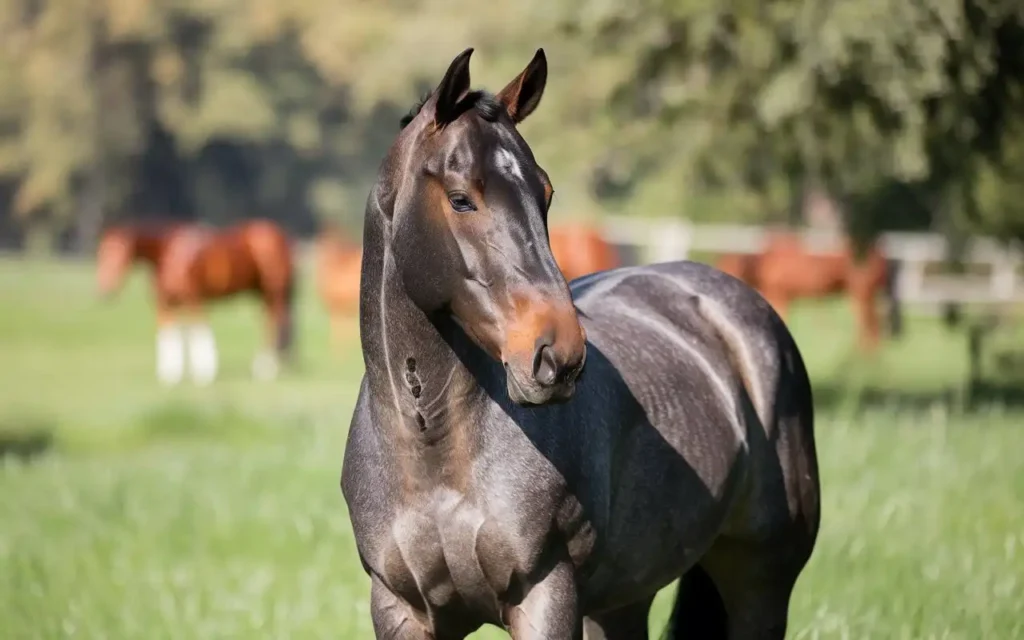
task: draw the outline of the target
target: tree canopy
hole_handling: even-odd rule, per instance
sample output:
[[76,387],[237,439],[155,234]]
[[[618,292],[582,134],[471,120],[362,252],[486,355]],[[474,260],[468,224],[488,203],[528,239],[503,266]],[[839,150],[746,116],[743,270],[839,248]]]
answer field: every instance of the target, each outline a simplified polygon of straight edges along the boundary
[[851,231],[868,236],[882,229],[934,225],[1024,238],[1020,191],[1024,157],[1024,5],[1010,0],[860,0],[771,0],[722,4],[708,0],[664,0],[490,3],[454,0],[0,0],[0,85],[0,200],[5,215],[56,231],[68,230],[87,247],[103,222],[125,216],[172,215],[223,221],[254,215],[270,216],[303,233],[325,217],[356,229],[380,159],[396,132],[398,119],[464,46],[475,46],[473,84],[497,89],[521,69],[540,45],[548,51],[551,69],[543,106],[524,126],[524,133],[556,183],[558,217],[600,211],[624,215],[684,215],[697,220],[781,221],[806,187],[820,187],[843,198]]

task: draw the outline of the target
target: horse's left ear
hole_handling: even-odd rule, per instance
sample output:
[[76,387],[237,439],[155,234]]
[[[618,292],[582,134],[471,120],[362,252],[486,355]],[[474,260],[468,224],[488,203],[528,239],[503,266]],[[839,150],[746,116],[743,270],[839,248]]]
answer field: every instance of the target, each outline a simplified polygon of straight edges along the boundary
[[497,96],[504,106],[513,122],[517,124],[526,119],[538,106],[545,88],[548,70],[546,57],[543,48],[537,50],[534,57],[524,70],[503,89]]
[[435,123],[442,127],[454,121],[460,115],[459,102],[470,89],[469,61],[474,49],[468,47],[452,61],[444,77],[435,92],[437,97],[435,105]]

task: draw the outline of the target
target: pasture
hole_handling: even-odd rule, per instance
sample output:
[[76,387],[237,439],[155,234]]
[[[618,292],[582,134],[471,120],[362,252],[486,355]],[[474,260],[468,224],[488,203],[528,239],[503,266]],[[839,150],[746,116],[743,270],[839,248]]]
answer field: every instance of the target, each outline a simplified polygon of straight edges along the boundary
[[[355,323],[338,353],[329,350],[327,316],[313,296],[312,273],[303,272],[298,313],[297,344],[301,369],[268,384],[249,380],[249,363],[262,335],[262,317],[249,299],[220,305],[211,314],[222,357],[222,377],[210,387],[163,389],[155,382],[153,312],[141,272],[115,301],[98,301],[89,265],[0,260],[0,638],[318,638],[361,639],[371,637],[367,580],[359,565],[338,484],[344,441],[362,365]],[[823,486],[823,525],[815,553],[793,596],[789,638],[1024,638],[1024,408],[1003,400],[964,416],[958,409],[966,355],[963,333],[948,333],[931,320],[909,316],[903,343],[887,345],[873,362],[853,357],[853,323],[842,303],[797,306],[791,323],[812,374],[818,407],[817,434]],[[660,629],[669,602],[665,591],[652,613],[653,629]],[[504,637],[492,629],[475,637]]]

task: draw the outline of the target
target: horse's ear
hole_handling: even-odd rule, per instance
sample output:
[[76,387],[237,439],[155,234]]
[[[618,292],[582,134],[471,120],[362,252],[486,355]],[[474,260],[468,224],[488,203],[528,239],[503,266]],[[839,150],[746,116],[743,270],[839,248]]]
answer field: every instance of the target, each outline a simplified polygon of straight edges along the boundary
[[548,71],[546,58],[543,48],[537,50],[534,57],[524,70],[505,87],[497,96],[504,106],[513,122],[520,123],[536,109],[542,97],[546,83]]
[[437,125],[444,126],[454,121],[459,115],[458,105],[460,101],[470,89],[469,61],[474,50],[472,47],[466,49],[453,60],[446,73],[436,90],[436,96],[434,120]]

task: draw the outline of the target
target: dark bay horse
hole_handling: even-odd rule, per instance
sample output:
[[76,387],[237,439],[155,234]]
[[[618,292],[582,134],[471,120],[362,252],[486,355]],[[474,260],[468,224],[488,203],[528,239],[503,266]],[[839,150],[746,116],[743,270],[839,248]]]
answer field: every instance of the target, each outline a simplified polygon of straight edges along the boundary
[[838,251],[812,252],[806,248],[798,234],[777,232],[769,235],[764,248],[757,254],[725,254],[716,263],[717,268],[743,281],[760,292],[783,318],[787,317],[790,303],[801,298],[818,298],[844,294],[850,297],[858,329],[858,343],[863,351],[875,351],[880,343],[881,327],[877,300],[880,294],[886,299],[889,335],[897,339],[902,333],[902,305],[897,293],[895,271],[878,246],[872,243],[859,259],[848,240]]
[[359,244],[349,241],[335,226],[327,226],[317,235],[316,246],[316,285],[318,294],[329,316],[332,345],[336,348],[340,345],[346,323],[358,316],[360,279],[362,260],[362,249]]
[[290,240],[279,226],[269,220],[252,220],[223,229],[214,229],[201,224],[160,222],[118,224],[104,230],[97,252],[97,277],[100,294],[107,298],[118,290],[133,265],[140,261],[150,267],[157,305],[157,378],[165,384],[177,384],[184,376],[187,350],[192,380],[198,384],[207,384],[216,378],[218,366],[216,342],[203,313],[203,307],[210,301],[248,292],[256,293],[267,312],[270,347],[257,354],[251,371],[256,378],[269,379],[277,375],[281,361],[291,355],[295,271]]
[[592,225],[578,222],[574,223],[564,223],[550,228],[549,237],[550,247],[556,262],[566,279],[571,280],[600,271],[607,270],[620,266],[619,256],[615,248],[602,235],[599,229]]
[[545,87],[548,67],[542,50],[497,96],[470,88],[469,48],[454,59],[437,88],[406,118],[380,169],[366,206],[359,328],[366,367],[350,429],[340,478],[361,561],[371,580],[371,612],[376,638],[415,640],[463,638],[483,624],[501,625],[516,639],[646,639],[649,607],[657,591],[682,576],[669,630],[671,638],[783,638],[791,592],[815,545],[820,517],[811,387],[800,352],[782,321],[763,298],[744,284],[705,264],[680,262],[602,271],[567,284],[551,253],[545,226],[553,186],[515,126],[535,111]]

